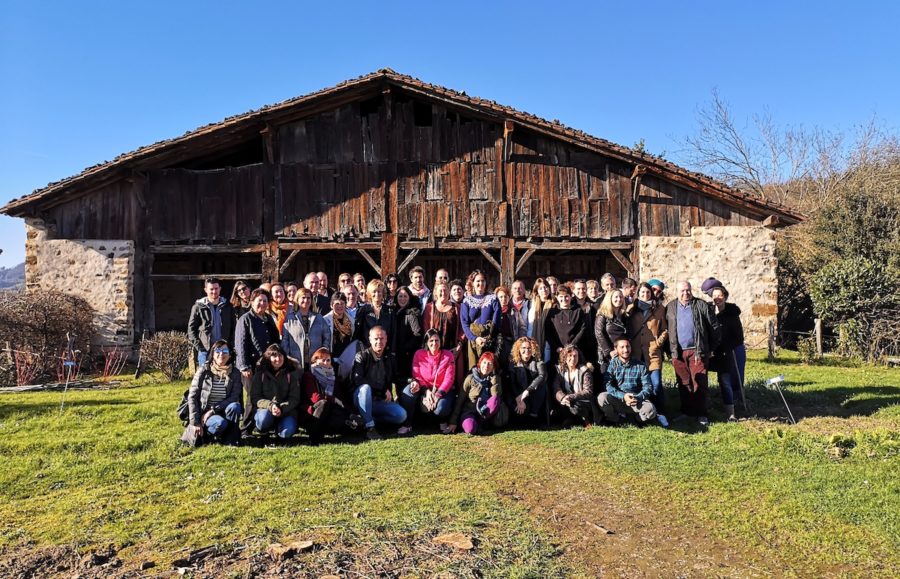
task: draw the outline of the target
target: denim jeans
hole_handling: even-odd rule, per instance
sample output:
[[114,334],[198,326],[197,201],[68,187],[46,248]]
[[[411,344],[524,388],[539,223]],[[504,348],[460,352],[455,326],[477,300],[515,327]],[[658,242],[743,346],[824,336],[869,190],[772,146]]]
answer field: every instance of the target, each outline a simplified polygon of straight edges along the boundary
[[649,371],[652,390],[650,400],[656,408],[658,412],[662,412],[664,408],[665,394],[662,379],[662,370],[660,369]]
[[291,438],[298,430],[298,425],[296,417],[292,415],[283,415],[279,417],[275,417],[269,409],[257,409],[255,416],[255,422],[257,430],[261,432],[268,432],[274,429],[278,436],[283,439]]
[[[404,425],[410,426],[419,408],[419,402],[427,389],[420,389],[417,393],[413,394],[411,390],[411,386],[407,385],[403,390],[400,396],[400,403],[407,415]],[[440,418],[447,418],[453,409],[456,397],[455,391],[451,390],[438,400],[436,407],[431,413]]]
[[236,402],[228,405],[225,409],[223,416],[217,414],[209,417],[206,422],[205,427],[205,433],[214,439],[225,439],[228,435],[237,435],[237,427],[242,415],[242,407],[240,403]]
[[197,363],[198,367],[202,366],[207,362],[209,355],[209,353],[205,351],[198,351],[197,354]]
[[408,414],[401,405],[395,402],[388,402],[381,400],[373,400],[371,385],[365,384],[356,388],[354,392],[354,403],[365,423],[365,428],[373,428],[377,422],[385,422],[398,425],[404,423]]

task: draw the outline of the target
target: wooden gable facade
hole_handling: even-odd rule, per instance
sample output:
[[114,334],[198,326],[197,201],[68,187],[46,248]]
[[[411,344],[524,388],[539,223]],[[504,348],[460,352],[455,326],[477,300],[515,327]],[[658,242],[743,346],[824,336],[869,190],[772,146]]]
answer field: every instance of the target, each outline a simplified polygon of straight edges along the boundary
[[686,236],[694,226],[790,224],[799,216],[667,163],[488,101],[476,99],[385,70],[312,95],[230,119],[175,139],[147,147],[6,205],[2,212],[38,221],[54,239],[131,239],[135,245],[134,302],[136,330],[183,326],[183,311],[169,315],[170,301],[190,304],[204,276],[253,280],[297,279],[310,270],[325,270],[331,279],[341,271],[362,271],[367,278],[404,270],[415,261],[431,273],[444,266],[460,277],[476,266],[495,273],[492,281],[509,283],[515,276],[529,281],[542,274],[597,278],[605,270],[637,276],[639,236]]

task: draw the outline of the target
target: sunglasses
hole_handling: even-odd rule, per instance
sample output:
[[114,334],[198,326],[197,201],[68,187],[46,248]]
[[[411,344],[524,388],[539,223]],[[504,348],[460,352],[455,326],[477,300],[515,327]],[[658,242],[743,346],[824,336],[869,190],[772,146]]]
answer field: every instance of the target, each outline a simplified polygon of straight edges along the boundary
[[227,348],[216,348],[215,350],[214,348],[214,353],[219,354],[230,354],[230,350]]

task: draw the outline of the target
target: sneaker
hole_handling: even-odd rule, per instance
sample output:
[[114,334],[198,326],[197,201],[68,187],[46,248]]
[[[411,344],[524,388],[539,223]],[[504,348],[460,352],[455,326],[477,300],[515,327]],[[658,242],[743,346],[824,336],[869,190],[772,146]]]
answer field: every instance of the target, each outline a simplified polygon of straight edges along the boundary
[[660,424],[663,428],[668,428],[669,424],[669,422],[667,418],[663,415],[662,414],[658,414],[657,419]]
[[704,428],[707,428],[709,425],[709,421],[708,417],[704,416],[700,416],[697,420],[698,420],[699,425]]
[[402,426],[398,429],[397,434],[400,435],[405,435],[410,434],[413,430],[411,426]]
[[727,422],[733,423],[737,423],[738,421],[737,417],[733,414],[729,416],[728,415]]
[[384,438],[373,428],[371,428],[366,431],[366,435],[367,439],[373,441],[381,440]]
[[449,427],[449,423],[440,423],[439,427],[439,431],[444,434],[446,434]]

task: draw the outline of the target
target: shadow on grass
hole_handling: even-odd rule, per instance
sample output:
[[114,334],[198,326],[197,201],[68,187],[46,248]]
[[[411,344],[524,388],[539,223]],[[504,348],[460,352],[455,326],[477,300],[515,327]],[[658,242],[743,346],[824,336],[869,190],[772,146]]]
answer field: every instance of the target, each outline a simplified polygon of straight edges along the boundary
[[[39,415],[51,412],[59,412],[60,408],[60,401],[34,402],[25,402],[9,403],[5,400],[0,399],[3,403],[0,406],[0,421],[4,420],[10,416],[17,414]],[[90,407],[116,406],[137,404],[138,402],[132,400],[112,398],[114,399],[92,400],[82,400],[66,401],[64,406],[65,410],[89,406]]]
[[[787,380],[784,387],[784,397],[796,419],[823,416],[848,417],[856,415],[869,416],[886,407],[900,404],[900,386],[877,384],[848,387],[831,387],[810,391],[798,391],[793,388],[811,385],[808,381],[793,382]],[[783,417],[787,415],[784,402],[778,392],[767,388],[762,381],[755,381],[747,384],[747,397],[752,413],[762,418]]]

